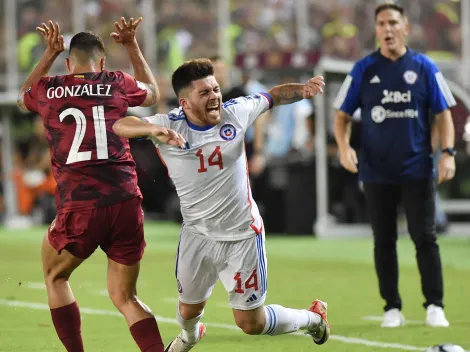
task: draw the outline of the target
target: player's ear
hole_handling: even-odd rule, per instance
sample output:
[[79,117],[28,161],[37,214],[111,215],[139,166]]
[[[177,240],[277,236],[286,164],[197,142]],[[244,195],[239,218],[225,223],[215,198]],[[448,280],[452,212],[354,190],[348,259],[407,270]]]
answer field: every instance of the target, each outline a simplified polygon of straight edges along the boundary
[[101,56],[100,63],[100,71],[103,71],[105,68],[105,62],[106,60],[104,56],[102,58]]
[[67,58],[65,59],[66,63],[66,68],[70,74],[71,73],[72,73],[71,65],[70,60],[71,59]]
[[408,17],[406,16],[404,16],[405,33],[406,36],[408,36],[409,32],[409,24]]
[[180,97],[178,101],[179,101],[179,105],[184,109],[189,109],[190,107],[188,100],[183,97]]

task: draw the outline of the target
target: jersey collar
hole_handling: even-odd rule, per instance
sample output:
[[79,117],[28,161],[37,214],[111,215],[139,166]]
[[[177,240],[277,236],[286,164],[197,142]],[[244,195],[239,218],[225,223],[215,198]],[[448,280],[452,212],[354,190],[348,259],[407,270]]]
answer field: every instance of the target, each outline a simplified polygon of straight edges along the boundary
[[394,63],[399,62],[405,58],[410,55],[411,51],[407,45],[406,48],[406,52],[400,57],[397,60],[393,61],[381,54],[380,48],[377,50],[379,57],[388,62]]
[[196,125],[189,121],[189,120],[185,114],[183,109],[181,108],[179,115],[180,116],[184,117],[190,129],[197,131],[207,131],[211,129],[216,126],[207,125],[209,126],[200,126]]

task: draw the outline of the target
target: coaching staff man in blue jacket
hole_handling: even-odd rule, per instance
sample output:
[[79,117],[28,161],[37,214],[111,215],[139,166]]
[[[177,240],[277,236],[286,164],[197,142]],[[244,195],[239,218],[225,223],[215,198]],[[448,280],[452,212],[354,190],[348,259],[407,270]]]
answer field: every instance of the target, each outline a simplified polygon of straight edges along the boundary
[[[337,110],[335,125],[335,136],[340,152],[340,161],[344,168],[354,173],[359,172],[359,179],[363,182],[374,239],[374,255],[381,296],[386,303],[382,327],[395,327],[405,324],[405,319],[401,312],[402,302],[398,290],[398,265],[396,245],[397,237],[397,205],[401,201],[405,210],[409,232],[415,246],[426,310],[426,325],[444,327],[449,325],[443,310],[443,280],[439,248],[436,242],[434,195],[435,190],[431,138],[432,123],[436,123],[443,153],[439,163],[438,172],[439,182],[453,179],[455,171],[454,126],[449,108],[456,104],[442,74],[429,58],[408,48],[405,43],[408,32],[408,23],[403,8],[393,3],[383,3],[376,8],[376,35],[381,48],[357,62],[340,89],[334,106]],[[350,147],[347,133],[351,115],[359,108],[361,109],[362,131],[360,158],[358,163],[355,151]]]

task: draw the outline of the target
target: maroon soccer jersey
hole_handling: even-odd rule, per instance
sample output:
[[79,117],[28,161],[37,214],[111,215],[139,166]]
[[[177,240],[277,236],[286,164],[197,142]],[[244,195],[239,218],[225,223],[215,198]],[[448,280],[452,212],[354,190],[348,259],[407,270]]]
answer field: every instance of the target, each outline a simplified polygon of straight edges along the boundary
[[111,205],[141,195],[138,187],[134,161],[131,155],[128,140],[117,136],[112,129],[113,124],[121,118],[126,117],[128,106],[139,106],[144,102],[147,92],[139,87],[137,82],[131,75],[118,71],[114,72],[104,71],[103,72],[47,77],[42,78],[26,91],[24,101],[28,110],[39,113],[42,117],[50,149],[53,173],[57,182],[56,199],[58,212],[89,209]]

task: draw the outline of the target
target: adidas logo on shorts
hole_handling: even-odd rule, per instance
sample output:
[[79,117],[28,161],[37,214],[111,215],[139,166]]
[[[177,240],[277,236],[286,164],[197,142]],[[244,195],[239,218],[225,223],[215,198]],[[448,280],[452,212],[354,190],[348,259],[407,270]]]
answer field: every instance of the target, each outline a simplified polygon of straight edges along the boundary
[[247,301],[246,301],[247,303],[256,301],[258,299],[256,295],[254,294],[253,293]]

